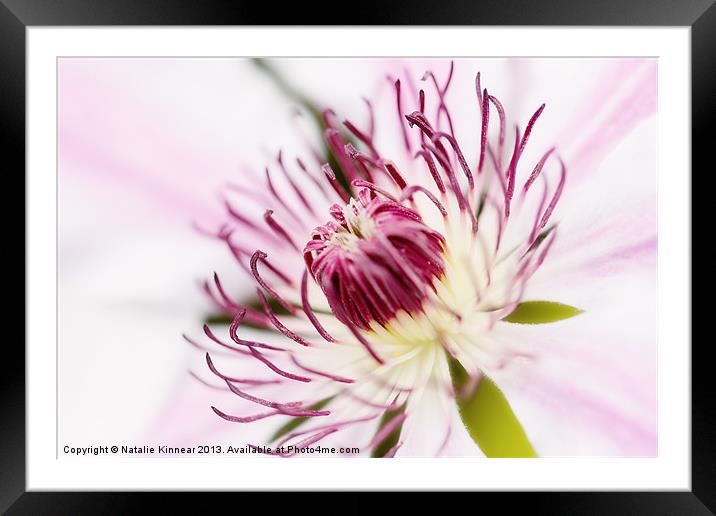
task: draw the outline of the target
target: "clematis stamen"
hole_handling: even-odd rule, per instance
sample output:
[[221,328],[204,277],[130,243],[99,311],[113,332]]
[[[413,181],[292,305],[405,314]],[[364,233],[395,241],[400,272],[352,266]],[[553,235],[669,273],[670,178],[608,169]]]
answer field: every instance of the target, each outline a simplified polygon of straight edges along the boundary
[[384,359],[380,357],[376,351],[374,346],[362,335],[357,327],[349,320],[346,324],[348,328],[353,335],[363,347],[367,350],[370,355],[375,361],[381,365],[385,363]]
[[278,238],[268,229],[252,221],[247,217],[240,213],[230,204],[228,200],[224,200],[224,206],[227,212],[233,219],[241,224],[251,231],[255,231],[261,234],[261,236],[268,239],[273,242],[277,242]]
[[[233,356],[233,354],[228,352],[216,351],[208,347],[203,345],[194,339],[185,334],[182,334],[182,338],[193,347],[198,350],[204,352],[220,353],[224,356]],[[225,345],[224,347],[228,348],[231,352],[246,355],[250,355],[250,352],[246,351],[242,349],[237,349],[232,346]]]
[[[410,139],[409,138],[408,133],[403,123],[403,111],[401,97],[401,82],[399,79],[395,79],[393,83],[394,84],[396,101],[398,118],[399,125],[403,139],[404,144],[407,152],[410,153],[411,151]],[[393,81],[389,76],[388,80]]]
[[345,145],[344,149],[348,156],[356,163],[365,179],[372,182],[373,178],[370,168],[380,168],[377,164],[374,159],[355,149],[351,143]]
[[309,213],[315,216],[317,215],[313,207],[308,201],[302,190],[301,190],[293,179],[291,174],[287,170],[283,160],[282,152],[280,150],[277,157],[277,162],[284,176],[290,185],[292,189],[298,198]]
[[445,155],[436,148],[438,141],[435,147],[427,143],[423,144],[424,148],[432,153],[435,157],[448,178],[448,181],[455,197],[462,212],[463,211],[468,211],[469,204],[463,193],[453,169],[448,160],[447,156]]
[[538,231],[544,227],[548,221],[562,193],[566,179],[566,168],[562,160],[559,159],[561,168],[560,175],[560,180],[556,190],[550,202],[541,218],[538,229]]
[[556,148],[552,147],[546,152],[543,155],[535,166],[527,181],[525,183],[523,189],[523,195],[526,194],[533,183],[539,176],[547,160]]
[[[417,126],[426,138],[431,140],[435,132],[431,125],[425,116],[421,111],[416,111],[404,117],[408,120],[410,127]],[[436,141],[435,145],[440,152],[447,158],[447,151],[440,141]]]
[[226,387],[225,383],[221,385],[215,385],[205,380],[193,371],[189,370],[188,374],[195,380],[206,387],[214,390],[226,392],[228,391],[228,387]]
[[[278,380],[265,380],[242,378],[233,378],[232,382],[246,385],[250,387],[269,385],[282,383]],[[191,376],[201,383],[210,388],[224,391],[228,391],[228,387],[226,386],[225,382],[221,385],[215,385],[205,380],[192,371],[188,371],[189,375]]]
[[297,156],[296,161],[299,168],[302,172],[316,187],[322,194],[325,199],[329,201],[334,201],[333,197],[330,195],[330,191],[326,188],[325,184],[317,179],[314,174],[310,172],[303,161]]
[[[229,334],[232,341],[239,345],[248,347],[249,349],[258,348],[274,351],[287,351],[286,349],[256,341],[252,341],[239,338],[237,330],[244,318],[246,312],[245,311],[235,316],[229,327]],[[216,342],[221,343],[217,338],[212,338],[210,330],[206,324],[204,326],[205,333]]]
[[473,234],[476,234],[478,230],[478,222],[474,210],[471,209],[470,204],[468,200],[463,193],[453,169],[449,162],[447,160],[435,147],[425,144],[426,148],[431,151],[436,158],[447,175],[452,189],[458,203],[459,208],[463,212],[467,212],[470,218]]
[[[234,330],[230,330],[230,336],[235,343],[241,346],[251,347],[253,346],[276,351],[286,351],[286,349],[266,344],[259,342],[247,341],[236,338],[232,335]],[[215,343],[227,349],[243,353],[247,353],[247,351],[237,348],[224,342],[215,335],[207,324],[204,324],[202,328],[206,336]],[[236,316],[234,320],[241,320],[243,317],[243,313]]]
[[292,314],[296,314],[297,310],[293,305],[289,303],[272,288],[263,278],[259,273],[258,268],[258,262],[260,261],[265,264],[268,263],[266,259],[268,255],[262,251],[258,250],[252,255],[250,262],[250,267],[253,277],[262,288],[267,292],[284,308]]
[[237,306],[227,305],[225,301],[221,297],[216,295],[212,290],[208,281],[206,279],[201,283],[202,289],[205,293],[216,306],[219,309],[225,312],[230,313],[236,313],[241,309]]
[[444,184],[430,153],[425,149],[420,149],[415,155],[416,159],[419,156],[423,158],[427,165],[430,173],[438,189],[441,194],[445,194],[446,192]]
[[312,346],[309,342],[286,327],[276,316],[270,306],[264,294],[261,289],[257,289],[257,294],[267,316],[274,327],[284,335],[302,346]]
[[245,308],[235,302],[231,299],[229,297],[224,290],[222,285],[216,272],[214,272],[213,275],[214,283],[219,294],[225,306],[227,306],[238,311],[245,310]]
[[301,286],[301,293],[302,309],[307,317],[319,334],[328,342],[338,342],[335,338],[330,335],[320,323],[312,309],[308,297],[308,269],[303,271]]
[[472,191],[475,187],[473,175],[455,138],[449,134],[442,132],[436,132],[431,139],[434,143],[440,138],[444,138],[448,140],[454,152],[468,182],[469,188]]
[[498,179],[499,183],[503,197],[506,196],[507,188],[505,178],[501,172],[502,168],[502,159],[496,157],[493,151],[489,145],[487,151],[488,155],[496,173],[493,175]]
[[238,378],[228,376],[221,373],[218,370],[215,366],[208,351],[205,355],[205,359],[209,369],[213,374],[225,382],[231,382],[243,384],[256,385],[260,385],[272,383],[277,383],[277,380],[257,380]]
[[507,180],[507,189],[505,193],[505,217],[508,218],[510,214],[511,201],[513,197],[517,168],[519,157],[520,131],[518,126],[515,126],[515,140],[513,154],[510,163],[506,172]]
[[252,415],[253,416],[236,416],[225,413],[220,410],[214,406],[211,406],[212,411],[221,418],[227,421],[235,423],[249,423],[263,419],[269,417],[282,414],[278,411],[275,411]]
[[288,216],[287,219],[292,222],[292,225],[297,229],[301,227],[303,223],[301,216],[288,204],[278,192],[275,187],[272,179],[270,169],[265,166],[265,173],[266,183],[270,193],[279,206],[285,211]]
[[225,380],[228,388],[232,393],[241,398],[248,401],[271,408],[274,408],[282,412],[298,409],[302,407],[302,402],[296,402],[280,403],[274,402],[255,396],[249,394],[242,391],[231,382],[232,381]]
[[377,186],[371,182],[360,180],[354,180],[351,184],[356,187],[361,188],[365,188],[390,200],[394,202],[398,202],[396,198],[384,189]]
[[445,84],[442,88],[439,85],[435,74],[431,71],[427,71],[421,80],[431,79],[436,91],[438,98],[438,109],[437,120],[439,125],[441,115],[445,117],[448,124],[449,130],[451,135],[454,135],[454,129],[451,116],[445,102],[445,97],[450,86],[452,80],[454,69],[454,63],[452,60]]
[[274,212],[273,210],[267,210],[264,214],[264,219],[269,227],[273,230],[276,235],[280,237],[292,247],[298,251],[298,247],[284,227],[275,220],[273,216]]
[[368,136],[356,127],[353,123],[348,120],[344,120],[343,124],[355,137],[366,145],[370,151],[372,156],[374,157],[378,156],[378,152],[376,151],[371,137]]
[[[478,99],[483,99],[479,102],[481,103],[482,121],[480,152],[478,171],[482,172],[487,144],[487,135],[489,120],[489,96],[486,88],[481,96],[478,92]],[[478,75],[478,87],[479,85],[479,73]]]
[[[245,263],[245,258],[250,259],[253,253],[236,245],[223,235],[220,239],[224,241],[235,259],[248,275],[252,275],[251,269],[249,264]],[[266,259],[262,261],[272,274],[286,286],[292,288],[295,286],[294,282],[289,278],[287,274],[272,263]],[[215,281],[217,288],[223,290],[219,282],[218,276],[215,275]],[[262,316],[250,309],[248,315],[257,315],[261,318]]]
[[526,145],[533,128],[537,120],[545,109],[546,104],[543,103],[536,111],[532,116],[529,121],[526,127],[525,132],[520,143],[519,153],[518,157],[520,157]]
[[350,199],[347,194],[342,187],[338,184],[336,176],[330,165],[326,163],[322,165],[322,170],[325,176],[334,190],[346,204],[351,200]]
[[325,130],[325,138],[328,143],[333,155],[339,164],[349,181],[357,178],[357,173],[350,158],[345,152],[345,142],[338,131],[330,126],[329,128]]
[[528,242],[530,243],[534,242],[535,239],[542,228],[540,226],[541,219],[541,215],[546,205],[549,192],[550,192],[548,180],[545,178],[543,178],[543,182],[544,186],[541,198],[536,212],[532,230],[529,237]]
[[249,348],[249,349],[252,356],[265,365],[271,370],[280,376],[293,380],[306,383],[311,382],[311,378],[294,374],[289,372],[285,371],[277,366],[264,355],[252,347]]
[[[264,256],[259,256],[259,259],[264,266],[279,280],[286,286],[291,288],[295,288],[295,282],[289,277],[287,273],[278,268],[275,264],[268,260],[268,255]],[[254,255],[248,252],[245,254],[252,256]],[[251,269],[251,266],[248,267]],[[253,274],[253,271],[250,273]]]
[[388,161],[383,164],[385,169],[388,173],[390,177],[395,183],[400,190],[404,189],[407,184],[405,180],[393,162]]
[[498,150],[498,154],[501,154],[501,150],[504,144],[505,137],[506,123],[506,117],[505,110],[501,102],[495,96],[489,95],[488,97],[490,101],[495,107],[498,113],[499,123]]

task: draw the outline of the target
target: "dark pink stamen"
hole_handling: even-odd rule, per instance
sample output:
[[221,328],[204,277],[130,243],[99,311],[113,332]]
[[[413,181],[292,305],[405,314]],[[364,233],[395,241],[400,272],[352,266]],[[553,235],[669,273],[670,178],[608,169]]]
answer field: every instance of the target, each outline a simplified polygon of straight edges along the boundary
[[278,223],[277,223],[273,217],[273,210],[267,210],[264,214],[264,219],[270,228],[280,237],[288,243],[298,251],[298,247],[286,230]]
[[404,125],[403,118],[403,112],[401,98],[401,83],[398,78],[394,83],[396,94],[396,100],[398,116],[398,120],[406,149],[409,153],[411,149],[408,133]]
[[283,324],[279,320],[274,313],[261,289],[257,289],[257,294],[267,316],[276,329],[278,330],[287,337],[303,346],[310,346],[310,343],[295,333],[290,330]]
[[335,158],[340,164],[341,168],[345,173],[349,180],[355,179],[357,175],[356,171],[349,157],[345,152],[345,142],[337,130],[329,127],[324,133],[324,137],[328,144]]
[[250,268],[255,279],[264,290],[270,294],[278,303],[292,314],[296,314],[297,311],[295,307],[283,299],[263,278],[258,271],[258,264],[259,260],[266,264],[267,254],[262,251],[258,250],[252,255],[250,262]]
[[277,374],[286,378],[306,383],[311,382],[311,379],[309,378],[297,375],[287,372],[279,368],[269,360],[262,354],[256,350],[252,347],[253,348],[249,348],[252,355],[258,360],[266,365],[266,366]]
[[561,167],[560,177],[560,181],[556,190],[540,221],[539,227],[538,231],[544,227],[548,221],[562,193],[566,179],[566,168],[564,163],[561,159],[559,159]]
[[343,189],[338,183],[335,174],[329,164],[325,162],[321,168],[329,182],[335,191],[345,203],[348,203],[350,199],[347,194]]
[[387,191],[381,188],[370,182],[361,180],[353,180],[352,185],[359,188],[366,188],[373,192],[379,194],[392,201],[397,202],[397,199]]
[[537,120],[545,108],[546,104],[543,103],[537,110],[530,119],[526,128],[520,144],[519,155],[521,155],[526,145],[533,128]]
[[537,178],[541,172],[547,159],[555,151],[555,147],[552,147],[545,153],[536,165],[528,179],[525,183],[523,189],[523,193],[526,193],[530,187]]
[[481,109],[482,115],[482,123],[481,138],[480,155],[478,167],[478,171],[481,172],[483,168],[484,161],[487,143],[489,116],[489,97],[486,88],[483,94],[478,97],[482,99],[482,105]]
[[371,153],[374,157],[378,155],[377,151],[376,151],[371,138],[367,135],[358,129],[353,123],[348,120],[344,120],[343,125],[357,138],[367,146]]
[[453,136],[443,132],[436,132],[432,138],[434,142],[440,138],[446,138],[450,144],[461,167],[465,176],[467,179],[470,190],[474,190],[474,181],[472,173],[457,142]]
[[[288,216],[290,221],[294,223],[294,227],[299,227],[303,221],[298,214],[283,198],[274,187],[270,172],[268,166],[265,169],[265,175],[267,184],[269,191],[273,197],[285,211]],[[272,212],[274,210],[266,210]]]
[[231,382],[229,381],[225,381],[230,391],[242,399],[271,408],[274,408],[283,412],[285,410],[297,409],[301,407],[303,403],[299,402],[278,403],[255,396],[249,394],[242,391]]
[[225,413],[213,406],[211,408],[216,415],[227,421],[237,423],[248,423],[263,419],[269,417],[282,414],[278,411],[267,412],[250,416],[238,416],[230,415]]
[[416,154],[416,158],[418,156],[422,156],[427,165],[431,175],[439,190],[441,194],[445,194],[446,190],[443,182],[432,158],[431,154],[424,149],[420,149]]
[[441,115],[445,117],[448,123],[450,134],[454,136],[454,130],[451,116],[445,102],[445,97],[446,95],[452,80],[454,69],[454,62],[451,61],[449,72],[444,86],[442,89],[438,84],[435,74],[431,71],[429,71],[424,75],[423,80],[429,77],[432,81],[437,93],[439,102],[438,109],[437,120],[439,125]]
[[[234,318],[230,327],[230,335],[233,341],[241,346],[252,347],[252,346],[275,351],[287,351],[283,348],[273,346],[259,342],[249,341],[240,339],[235,335],[237,326],[243,319],[244,312],[243,312]],[[214,334],[207,324],[203,324],[203,329],[206,336],[214,342],[226,348],[239,351],[237,348],[225,343]]]
[[304,312],[319,334],[328,342],[336,342],[336,339],[331,336],[320,323],[314,313],[310,305],[308,298],[308,269],[304,271],[302,279],[301,287],[302,307]]
[[401,191],[407,184],[405,180],[398,170],[394,163],[388,161],[384,163],[385,169],[396,184]]
[[520,156],[519,152],[520,134],[519,127],[515,126],[515,144],[511,161],[507,171],[507,189],[505,193],[505,216],[509,218],[511,202],[513,197],[517,166],[518,161]]
[[226,382],[230,382],[246,384],[253,385],[274,384],[279,382],[276,380],[258,380],[238,378],[227,376],[219,372],[215,366],[208,351],[205,355],[206,362],[210,370],[213,374]]
[[283,161],[282,153],[278,152],[277,161],[282,172],[284,176],[287,180],[292,188],[294,192],[304,206],[311,214],[316,215],[316,213],[312,205],[308,201],[306,197],[302,191],[293,179],[291,175],[287,170]]

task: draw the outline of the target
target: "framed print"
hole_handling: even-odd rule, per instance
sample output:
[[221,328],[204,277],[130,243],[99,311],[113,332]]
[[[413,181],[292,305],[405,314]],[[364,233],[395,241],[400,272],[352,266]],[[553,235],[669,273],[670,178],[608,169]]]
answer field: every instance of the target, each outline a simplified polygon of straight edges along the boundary
[[706,154],[705,128],[712,108],[715,8],[708,2],[595,5],[544,3],[539,7],[457,5],[433,15],[431,8],[357,15],[355,26],[279,25],[290,13],[235,12],[225,5],[66,3],[3,2],[3,103],[9,128],[7,152],[26,173],[25,350],[9,349],[3,413],[2,509],[10,514],[134,512],[158,491],[352,491],[521,492],[515,499],[542,513],[710,514],[714,509],[713,414],[706,347],[691,342],[691,171]]

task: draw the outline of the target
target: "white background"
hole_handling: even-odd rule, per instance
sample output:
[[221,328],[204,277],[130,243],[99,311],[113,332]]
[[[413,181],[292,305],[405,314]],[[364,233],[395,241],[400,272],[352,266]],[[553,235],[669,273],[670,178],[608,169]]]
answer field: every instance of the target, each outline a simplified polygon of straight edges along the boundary
[[[167,489],[348,488],[543,489],[554,488],[577,489],[688,489],[690,485],[690,358],[687,345],[690,341],[689,175],[690,119],[689,28],[595,29],[550,28],[346,29],[119,29],[29,28],[28,33],[28,208],[27,427],[28,489]],[[654,459],[408,459],[389,461],[318,459],[274,462],[266,459],[241,459],[241,469],[232,461],[216,459],[136,459],[103,457],[88,459],[56,459],[56,353],[56,161],[56,60],[58,56],[108,56],[510,56],[655,56],[659,58],[659,193],[669,192],[669,204],[659,201],[659,457]]]

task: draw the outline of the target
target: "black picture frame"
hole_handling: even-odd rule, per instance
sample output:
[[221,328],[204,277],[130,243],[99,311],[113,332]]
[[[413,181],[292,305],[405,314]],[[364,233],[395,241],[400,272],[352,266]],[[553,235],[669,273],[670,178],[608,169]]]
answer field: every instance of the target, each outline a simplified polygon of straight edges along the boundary
[[[354,7],[349,16],[336,16],[330,24],[389,25],[594,25],[690,26],[692,51],[692,168],[701,168],[701,177],[714,173],[706,168],[712,145],[709,132],[716,102],[716,7],[713,0],[619,0],[579,1],[462,0],[445,2],[419,2],[373,5],[364,2]],[[329,24],[315,13],[339,13],[342,6],[322,7],[300,3],[282,3],[279,9],[269,4],[237,1],[117,0],[0,0],[0,107],[3,119],[0,128],[6,200],[18,196],[25,183],[9,189],[8,180],[21,178],[25,165],[25,29],[31,26],[78,25],[236,25]],[[709,352],[712,341],[696,341],[692,347],[692,488],[691,492],[508,493],[477,493],[479,507],[499,497],[501,511],[519,505],[537,514],[602,514],[695,515],[716,513],[716,420],[714,413],[716,395]],[[2,353],[4,367],[0,376],[0,511],[9,514],[126,514],[146,511],[151,503],[160,503],[166,513],[175,507],[190,508],[186,493],[170,497],[154,493],[83,493],[25,492],[25,353],[18,340],[7,338]],[[345,495],[346,508],[363,513],[374,506],[364,495]],[[234,494],[207,493],[212,499],[200,505],[206,509]],[[5,229],[18,229],[16,210],[5,218]],[[26,255],[7,245],[6,253],[22,257],[24,271]],[[20,278],[9,266],[5,278]]]

